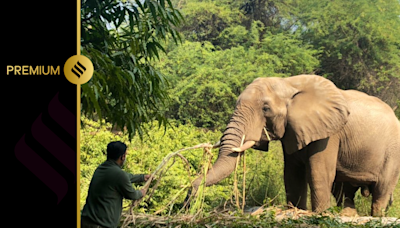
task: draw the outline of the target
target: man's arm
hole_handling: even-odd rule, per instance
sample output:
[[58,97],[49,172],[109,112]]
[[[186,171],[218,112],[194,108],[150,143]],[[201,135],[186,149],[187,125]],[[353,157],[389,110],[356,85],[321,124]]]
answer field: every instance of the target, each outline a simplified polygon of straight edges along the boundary
[[146,181],[144,179],[144,174],[138,174],[134,175],[130,173],[127,173],[128,177],[130,181],[130,183],[138,183]]
[[129,173],[127,173],[131,183],[138,183],[147,181],[150,177],[150,175],[146,174],[138,174],[134,175]]
[[[146,193],[145,191],[141,190],[135,190],[132,186],[131,177],[128,175],[121,175],[121,176],[118,187],[119,192],[121,193],[124,198],[133,200],[137,200],[143,197]],[[125,174],[127,173],[123,173],[121,174]]]

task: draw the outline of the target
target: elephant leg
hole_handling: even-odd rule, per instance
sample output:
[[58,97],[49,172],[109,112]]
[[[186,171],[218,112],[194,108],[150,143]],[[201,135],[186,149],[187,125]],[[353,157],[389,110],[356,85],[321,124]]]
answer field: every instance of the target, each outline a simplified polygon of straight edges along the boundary
[[336,200],[336,204],[338,207],[342,207],[343,206],[344,190],[344,186],[343,182],[334,182],[332,186],[332,193]]
[[359,187],[357,186],[353,186],[349,183],[345,182],[335,182],[332,190],[335,197],[336,198],[337,206],[343,207],[341,214],[347,216],[353,216],[357,215],[357,212],[355,206],[354,200],[355,194]]
[[343,206],[344,190],[343,182],[334,182],[332,188],[332,193],[336,200],[337,207],[338,206]]
[[290,155],[285,154],[284,180],[285,184],[286,196],[288,205],[293,204],[291,205],[295,206],[300,209],[307,210],[307,182],[306,178],[305,165],[301,164],[300,160],[296,158],[297,156],[296,154]]
[[336,172],[336,167],[338,152],[339,144],[339,140],[334,137],[330,137],[332,138],[323,139],[312,143],[308,145],[307,152],[308,162],[306,162],[306,166],[307,180],[309,184],[311,192],[311,196],[312,210],[316,212],[322,212],[330,207],[330,201],[332,186],[335,178]]
[[388,205],[390,198],[391,193],[393,190],[389,192],[389,189],[385,189],[385,188],[382,184],[378,184],[374,186],[374,189],[372,195],[371,215],[374,216],[384,216],[385,214],[385,210]]
[[[379,181],[372,185],[372,195],[371,216],[384,216],[387,210],[391,200],[393,199],[393,193],[397,183],[400,177],[400,168],[398,165],[397,161],[392,161],[384,167],[388,168],[383,171],[381,178],[379,178]],[[395,167],[395,169],[390,169],[391,167]]]
[[389,206],[392,196],[393,192],[395,188],[395,184],[391,183],[380,183],[378,182],[373,186],[372,195],[371,216],[384,216]]

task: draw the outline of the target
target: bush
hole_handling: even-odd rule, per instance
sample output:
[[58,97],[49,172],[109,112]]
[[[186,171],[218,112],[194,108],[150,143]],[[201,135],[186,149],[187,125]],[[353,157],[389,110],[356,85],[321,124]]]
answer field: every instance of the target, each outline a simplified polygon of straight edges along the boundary
[[269,205],[279,205],[286,204],[285,190],[283,178],[283,153],[279,142],[271,142],[270,149],[268,152],[264,152],[253,150],[249,150],[247,161],[248,176],[246,182],[248,182],[246,192],[248,192],[246,201],[248,205],[260,206],[264,204]]
[[[311,73],[319,63],[315,56],[319,53],[309,46],[304,44],[294,35],[265,33],[261,42],[258,38],[258,32],[263,29],[254,22],[253,29],[247,35],[252,39],[247,41],[245,46],[235,46],[223,50],[209,42],[192,42],[186,41],[180,46],[174,49],[160,59],[163,59],[158,66],[160,70],[173,85],[169,92],[173,100],[167,111],[166,115],[183,123],[191,123],[198,127],[223,130],[233,111],[237,98],[244,88],[256,78],[261,77],[283,77],[305,73]],[[229,29],[226,33],[220,34],[229,40]]]
[[[144,136],[142,141],[136,136],[130,142],[126,134],[117,135],[112,133],[110,124],[104,123],[101,127],[99,122],[96,122],[83,118],[84,125],[81,130],[81,207],[82,209],[85,201],[90,180],[97,166],[106,160],[105,149],[108,143],[111,141],[119,140],[127,144],[128,148],[127,150],[128,156],[123,170],[135,174],[152,173],[162,160],[168,153],[176,151],[180,149],[193,146],[201,143],[208,142],[212,143],[218,141],[221,133],[199,129],[189,125],[182,125],[176,124],[173,128],[169,128],[165,131],[159,128],[156,122],[147,125],[148,134]],[[163,177],[159,186],[148,207],[149,211],[159,210],[170,201],[172,196],[180,190],[182,186],[188,184],[194,177],[197,166],[202,156],[202,149],[184,152],[184,155],[192,166],[191,176],[189,177],[185,168],[182,162],[178,160],[174,164]],[[141,186],[135,186],[137,189]],[[179,200],[183,202],[183,198]],[[127,201],[123,204],[127,205]]]
[[[147,126],[148,134],[144,136],[143,141],[136,135],[130,142],[126,134],[114,134],[110,131],[111,125],[107,123],[101,123],[82,118],[84,125],[81,130],[81,210],[84,206],[89,184],[94,171],[100,164],[106,160],[105,148],[110,141],[120,140],[128,145],[128,156],[123,170],[135,174],[152,173],[168,153],[207,142],[213,143],[219,140],[222,134],[218,131],[211,131],[197,128],[190,124],[184,125],[172,122],[172,127],[165,130],[159,128],[156,122]],[[246,195],[247,205],[259,205],[272,199],[272,204],[283,204],[285,197],[283,183],[283,161],[280,146],[273,144],[269,153],[252,150],[246,151]],[[164,208],[181,189],[196,177],[203,154],[203,149],[183,151],[183,156],[189,161],[191,168],[190,177],[182,161],[178,158],[173,165],[172,161],[167,166],[172,166],[163,176],[159,185],[148,205],[142,205],[141,211],[154,212]],[[206,188],[204,210],[208,211],[232,198],[233,182],[233,174],[216,185]],[[238,181],[239,191],[242,192],[242,181],[243,167],[241,164],[238,169]],[[186,194],[185,190],[175,203],[182,203]],[[214,162],[218,155],[218,149],[212,150]],[[128,206],[129,201],[125,201],[123,205]],[[141,188],[138,184],[135,188]]]

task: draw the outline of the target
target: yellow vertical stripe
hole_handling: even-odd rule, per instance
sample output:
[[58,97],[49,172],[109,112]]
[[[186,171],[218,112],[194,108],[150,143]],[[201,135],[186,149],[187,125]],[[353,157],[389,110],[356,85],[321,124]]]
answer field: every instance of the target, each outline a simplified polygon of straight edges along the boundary
[[[76,172],[77,178],[76,176],[77,182],[77,190],[76,188],[77,194],[77,228],[80,228],[81,224],[80,219],[81,219],[80,214],[80,114],[81,92],[81,84],[78,83],[77,86],[77,111],[76,109],[77,117],[76,123],[77,135],[76,141],[77,149],[77,153],[76,162],[77,168]],[[81,37],[81,12],[80,14],[81,6],[81,1],[77,0],[77,55],[80,55]]]

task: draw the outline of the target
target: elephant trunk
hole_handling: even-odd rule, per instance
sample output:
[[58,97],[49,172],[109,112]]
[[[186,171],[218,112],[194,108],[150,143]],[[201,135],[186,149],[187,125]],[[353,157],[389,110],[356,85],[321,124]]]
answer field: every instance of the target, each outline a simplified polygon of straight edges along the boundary
[[[244,125],[235,121],[231,120],[226,129],[222,137],[221,137],[219,153],[218,157],[216,161],[207,173],[205,185],[209,186],[217,183],[231,174],[235,168],[236,164],[237,156],[240,156],[241,152],[235,152],[232,148],[238,148],[241,144],[243,133],[243,127]],[[200,176],[193,183],[193,190],[196,191],[201,183],[203,178],[204,177]]]

